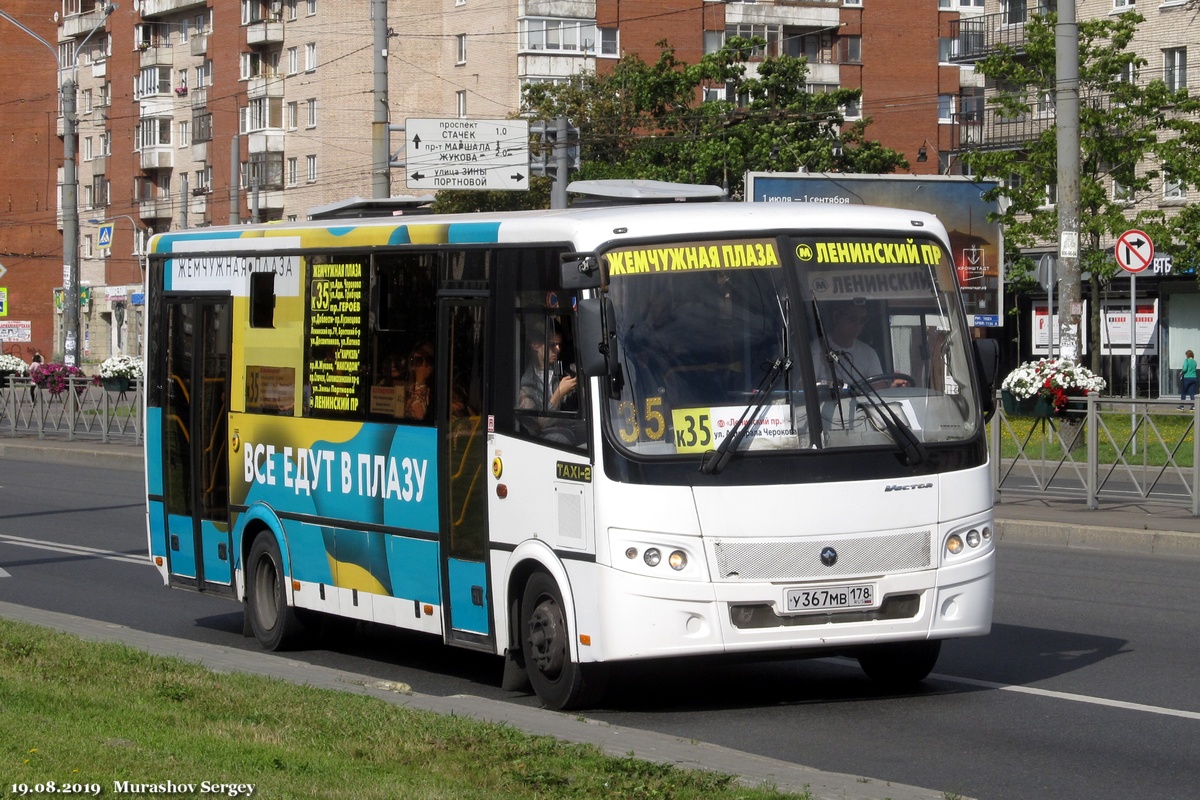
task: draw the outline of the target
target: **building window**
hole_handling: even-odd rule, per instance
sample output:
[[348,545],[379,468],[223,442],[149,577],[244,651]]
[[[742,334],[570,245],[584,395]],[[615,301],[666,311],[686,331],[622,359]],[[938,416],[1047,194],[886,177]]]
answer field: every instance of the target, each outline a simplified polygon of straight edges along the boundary
[[953,121],[956,110],[956,103],[957,97],[953,94],[941,94],[938,98],[938,119],[939,123],[949,123]]
[[460,65],[466,63],[467,57],[467,35],[464,33],[456,35],[456,44],[457,50],[456,63]]
[[598,32],[600,40],[600,56],[617,57],[619,54],[619,30],[616,28],[599,28]]
[[297,7],[297,0],[286,0],[286,5],[287,19],[290,21],[294,21],[298,18]]
[[86,258],[92,258],[94,255],[94,251],[93,236],[90,234],[85,234],[83,238],[82,256]]
[[457,116],[464,119],[467,115],[467,94],[465,90],[456,91],[456,96]]
[[857,99],[848,100],[843,107],[843,116],[847,119],[856,119],[861,118],[861,98]]
[[1028,0],[1002,0],[1001,17],[1003,24],[1010,25],[1016,25],[1025,23],[1027,18],[1027,13],[1026,4]]
[[283,188],[283,174],[284,158],[282,153],[272,152],[251,154],[244,172],[245,188],[257,188],[261,190],[277,190]]
[[205,109],[199,109],[193,112],[192,125],[193,142],[199,143],[211,141],[212,137],[212,117],[211,113]]
[[288,101],[286,108],[286,126],[288,130],[296,130],[298,126],[298,101]]
[[317,59],[316,42],[310,42],[305,45],[305,70],[310,72],[315,70],[317,66]]
[[178,131],[179,147],[185,147],[190,145],[190,121],[182,121],[178,123]]
[[166,95],[171,93],[171,66],[153,66],[141,69],[135,81],[135,100],[156,95]]
[[171,137],[172,119],[168,117],[148,117],[140,119],[135,131],[135,150],[139,151],[145,148],[149,148],[171,144]]
[[316,98],[311,98],[306,101],[307,115],[307,128],[315,128],[317,124],[317,102]]
[[293,75],[299,72],[299,56],[297,47],[290,47],[287,51],[287,74]]
[[1133,194],[1131,189],[1116,178],[1112,179],[1112,198],[1114,202],[1126,204],[1133,204]]
[[1057,183],[1050,183],[1045,186],[1045,190],[1041,205],[1045,208],[1050,208],[1056,206],[1058,201],[1058,188]]
[[298,159],[295,157],[289,157],[287,160],[287,184],[294,187],[297,183],[298,175]]
[[1139,77],[1137,64],[1130,63],[1122,66],[1117,77],[1118,81],[1132,85],[1136,84]]
[[1163,178],[1163,194],[1164,200],[1181,200],[1185,199],[1184,184],[1164,165],[1162,170]]
[[282,130],[282,98],[276,97],[262,97],[250,100],[244,112],[244,132],[251,132],[267,130]]
[[1186,47],[1163,49],[1163,77],[1168,89],[1172,92],[1187,88],[1187,56]]
[[862,63],[862,36],[852,35],[841,37],[844,58],[842,63]]
[[1136,4],[1136,0],[1113,0],[1113,9],[1122,9],[1133,8]]
[[939,40],[939,55],[938,59],[940,63],[950,63],[957,54],[958,50],[958,41],[957,37],[941,37]]
[[99,135],[100,151],[100,155],[104,157],[111,156],[111,132],[105,132]]
[[307,181],[310,183],[316,182],[317,178],[317,166],[316,155],[309,155],[306,157],[307,165]]
[[735,37],[750,38],[755,37],[765,40],[765,46],[753,48],[749,55],[752,58],[772,57],[780,55],[780,43],[782,39],[782,26],[774,24],[762,24],[741,23],[733,25],[727,25],[725,31],[726,42],[730,38]]
[[862,6],[862,0],[843,0],[843,6]]
[[317,0],[306,0],[307,8],[306,12],[308,16],[313,16],[316,14],[317,6]]
[[580,51],[595,54],[596,29],[593,21],[573,19],[539,18],[527,18],[520,21],[520,46],[522,50],[575,53]]
[[704,53],[711,54],[720,51],[724,43],[724,31],[704,31]]
[[92,137],[85,137],[83,140],[83,157],[84,161],[92,161],[94,157],[93,152],[93,141]]

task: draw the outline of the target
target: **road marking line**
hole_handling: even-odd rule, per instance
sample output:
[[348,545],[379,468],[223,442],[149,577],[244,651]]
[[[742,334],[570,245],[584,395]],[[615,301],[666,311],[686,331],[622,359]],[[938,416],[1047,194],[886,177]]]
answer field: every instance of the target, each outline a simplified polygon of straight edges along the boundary
[[11,577],[11,574],[9,573],[1,567],[0,568],[0,578],[9,577]]
[[8,535],[0,535],[0,541],[15,545],[47,550],[75,555],[80,555],[142,565],[151,564],[148,556],[136,557],[125,553],[83,546],[49,542]]
[[928,676],[935,679],[1004,691],[1008,691],[1044,697],[1163,715],[1200,720],[1200,712],[1195,712],[1149,705],[1036,688],[1032,687],[1011,685],[935,673]]

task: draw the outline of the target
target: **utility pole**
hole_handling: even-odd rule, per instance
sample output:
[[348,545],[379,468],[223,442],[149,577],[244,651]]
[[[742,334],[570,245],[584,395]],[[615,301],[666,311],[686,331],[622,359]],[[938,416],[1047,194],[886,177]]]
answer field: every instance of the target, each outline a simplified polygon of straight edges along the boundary
[[374,83],[372,99],[374,110],[372,129],[372,199],[387,199],[390,195],[390,165],[389,130],[388,69],[387,64],[388,42],[387,0],[372,0],[374,57],[373,64]]
[[1075,1],[1058,5],[1058,15],[1055,32],[1056,62],[1056,91],[1055,96],[1057,129],[1058,195],[1060,307],[1059,329],[1060,357],[1068,361],[1079,363],[1081,350],[1079,338],[1082,309],[1079,251],[1080,191],[1079,164],[1080,133],[1079,128],[1079,79],[1078,26],[1076,20]]

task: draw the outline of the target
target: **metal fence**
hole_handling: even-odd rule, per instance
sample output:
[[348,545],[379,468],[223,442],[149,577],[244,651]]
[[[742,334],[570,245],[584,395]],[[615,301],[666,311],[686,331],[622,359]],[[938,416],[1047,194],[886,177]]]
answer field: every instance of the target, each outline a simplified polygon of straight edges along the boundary
[[35,435],[43,439],[49,436],[104,442],[116,441],[140,444],[144,441],[144,418],[143,385],[141,381],[132,381],[118,386],[98,384],[90,378],[70,378],[65,389],[56,394],[34,385],[28,377],[8,377],[0,386],[0,434],[14,437]]
[[1179,400],[1102,397],[1096,394],[1072,400],[1066,412],[1043,416],[1009,413],[998,392],[996,414],[991,421],[990,442],[996,499],[1037,497],[1086,500],[1088,508],[1097,509],[1101,503],[1150,502],[1189,509],[1192,516],[1200,516],[1197,467],[1200,463],[1200,440],[1195,436],[1200,422],[1200,407],[1178,408]]

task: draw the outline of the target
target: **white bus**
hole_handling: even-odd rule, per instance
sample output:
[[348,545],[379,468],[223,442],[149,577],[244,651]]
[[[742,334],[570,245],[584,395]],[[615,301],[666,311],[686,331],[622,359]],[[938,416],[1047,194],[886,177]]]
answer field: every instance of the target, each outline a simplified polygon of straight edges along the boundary
[[149,549],[167,584],[241,600],[252,633],[270,650],[298,646],[325,614],[408,629],[504,657],[504,687],[534,691],[548,708],[594,704],[614,662],[672,656],[849,654],[875,679],[905,686],[929,675],[944,639],[987,634],[993,606],[994,539],[985,427],[991,376],[966,327],[945,230],[932,215],[901,210],[793,204],[711,203],[449,216],[411,216],[184,230],[155,236],[150,247],[147,454]]

